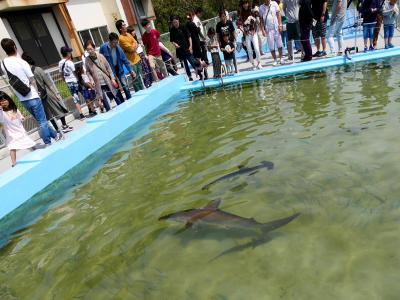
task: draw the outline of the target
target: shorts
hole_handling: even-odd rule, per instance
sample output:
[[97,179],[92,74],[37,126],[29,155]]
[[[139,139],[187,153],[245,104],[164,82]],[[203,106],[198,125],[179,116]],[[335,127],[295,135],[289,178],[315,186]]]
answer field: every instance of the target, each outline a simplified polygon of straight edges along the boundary
[[281,35],[279,31],[275,30],[268,30],[267,37],[268,47],[270,51],[275,51],[275,45],[278,49],[283,47]]
[[82,90],[82,94],[85,100],[87,101],[91,101],[96,99],[96,93],[94,89],[90,89],[90,90],[85,88],[85,89]]
[[159,62],[163,62],[163,60],[161,56],[156,57],[152,55],[148,55],[148,57],[149,63],[151,68],[154,69],[157,67],[155,66],[161,63]]
[[297,22],[295,23],[287,23],[287,39],[290,40],[299,40],[300,38],[300,32],[299,23]]
[[315,26],[312,27],[312,32],[314,40],[318,38],[325,38],[326,36],[327,25],[326,22],[322,22],[318,21]]
[[367,24],[363,24],[363,38],[366,39],[373,39],[374,37],[374,31],[376,24],[377,23],[369,23]]
[[66,83],[71,94],[73,98],[73,102],[76,104],[79,104],[80,102],[78,93],[79,89],[79,86],[77,82],[68,82]]
[[386,25],[385,23],[384,28],[384,36],[385,40],[387,38],[392,38],[394,34],[394,24],[388,24]]

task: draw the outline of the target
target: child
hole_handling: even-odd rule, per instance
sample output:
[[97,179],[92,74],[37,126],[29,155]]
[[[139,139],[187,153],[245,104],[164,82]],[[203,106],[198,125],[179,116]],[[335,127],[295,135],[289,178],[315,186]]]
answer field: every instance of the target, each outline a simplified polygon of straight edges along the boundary
[[[376,24],[376,20],[378,12],[379,3],[378,0],[365,0],[361,2],[361,6],[360,10],[363,20],[363,28],[364,48],[364,52],[371,51],[375,50],[373,46],[374,32],[374,31]],[[370,43],[369,49],[368,46],[368,39]]]
[[214,78],[220,78],[221,76],[221,65],[222,65],[219,52],[219,45],[215,30],[215,29],[211,27],[211,28],[208,29],[206,43],[208,51],[210,51],[212,60],[213,68],[213,74]]
[[[94,83],[90,81],[89,76],[87,76],[84,69],[82,65],[78,65],[77,67],[76,65],[76,75],[78,82],[79,85],[79,89],[87,104],[89,111],[89,116],[93,116],[97,115],[94,105],[94,101],[96,100],[96,93],[94,89]],[[104,111],[103,105],[102,105],[101,101],[98,101],[99,105],[101,109],[101,111]]]
[[[196,58],[194,63],[195,71],[199,76],[201,81],[203,78],[202,73],[207,69],[208,65],[206,62],[199,58]],[[205,79],[207,79],[206,77]]]
[[386,0],[384,4],[383,11],[383,15],[384,31],[385,49],[392,48],[395,46],[392,43],[393,33],[394,35],[394,29],[396,22],[397,17],[399,13],[399,9],[396,3],[398,1],[396,0]]
[[6,142],[7,146],[10,151],[10,155],[12,163],[13,168],[16,164],[16,150],[33,148],[35,146],[35,142],[28,136],[22,124],[24,118],[20,112],[17,108],[13,100],[4,92],[0,91],[0,123],[4,126],[6,137]]
[[235,70],[234,68],[234,64],[233,59],[234,59],[235,51],[234,45],[229,39],[229,35],[224,33],[223,38],[223,39],[221,43],[221,51],[223,52],[226,69],[226,73],[229,74],[233,74]]

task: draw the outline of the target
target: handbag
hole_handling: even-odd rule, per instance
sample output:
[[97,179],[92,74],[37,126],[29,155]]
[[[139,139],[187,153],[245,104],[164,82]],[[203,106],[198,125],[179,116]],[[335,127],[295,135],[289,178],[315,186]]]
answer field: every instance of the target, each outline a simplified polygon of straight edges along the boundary
[[31,91],[31,90],[30,86],[28,86],[23,82],[15,75],[9,72],[5,65],[5,64],[3,60],[3,65],[5,70],[7,74],[9,84],[19,93],[23,96],[27,96]]
[[[107,75],[107,76],[111,81],[111,77],[109,73],[108,75],[108,71],[107,73],[103,68],[99,66],[95,60],[94,61],[93,57],[89,56],[90,60],[94,63],[94,65],[100,69],[103,73]],[[115,80],[116,84],[113,84],[113,86],[115,89],[119,89],[120,85],[118,84],[118,80],[119,81],[117,77],[113,80]]]

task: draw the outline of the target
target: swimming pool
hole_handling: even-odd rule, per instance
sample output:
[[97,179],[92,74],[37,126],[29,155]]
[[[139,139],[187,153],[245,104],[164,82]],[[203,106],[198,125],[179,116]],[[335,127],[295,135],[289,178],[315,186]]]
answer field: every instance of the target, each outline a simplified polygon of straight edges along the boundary
[[[48,208],[36,222],[16,233],[11,242],[0,250],[0,299],[324,299],[395,299],[399,293],[399,209],[397,175],[399,111],[399,58],[390,61],[344,67],[233,86],[196,94],[183,101],[182,96],[154,114],[152,125],[142,124],[125,132],[111,143],[36,196],[36,200],[45,201]],[[201,226],[182,231],[183,224],[158,220],[161,216],[181,210],[204,207],[212,200],[222,198],[220,210],[264,223],[300,212],[301,216],[266,236],[251,230],[228,229],[222,220],[220,226]],[[226,174],[237,171],[239,166],[250,167],[258,165],[262,161],[272,161],[275,167],[219,182],[202,191],[204,185]]]

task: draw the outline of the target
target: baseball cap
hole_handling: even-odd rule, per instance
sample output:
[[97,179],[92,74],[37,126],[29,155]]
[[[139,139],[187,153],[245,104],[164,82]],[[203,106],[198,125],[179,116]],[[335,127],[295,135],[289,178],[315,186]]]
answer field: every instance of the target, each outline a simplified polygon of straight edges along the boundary
[[64,47],[61,47],[60,51],[63,56],[65,56],[69,53],[72,53],[73,51],[70,47],[66,46],[62,46]]

